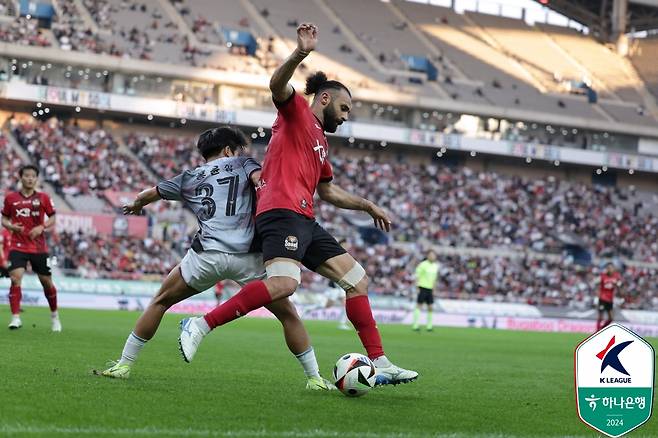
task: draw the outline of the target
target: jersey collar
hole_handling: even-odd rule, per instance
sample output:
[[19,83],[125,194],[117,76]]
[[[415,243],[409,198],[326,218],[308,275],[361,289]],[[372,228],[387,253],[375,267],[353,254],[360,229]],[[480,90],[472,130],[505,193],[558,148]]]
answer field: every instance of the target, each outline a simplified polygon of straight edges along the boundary
[[324,126],[322,121],[320,121],[320,120],[313,112],[313,115],[318,123],[319,123],[321,130],[322,128],[323,134],[324,132]]

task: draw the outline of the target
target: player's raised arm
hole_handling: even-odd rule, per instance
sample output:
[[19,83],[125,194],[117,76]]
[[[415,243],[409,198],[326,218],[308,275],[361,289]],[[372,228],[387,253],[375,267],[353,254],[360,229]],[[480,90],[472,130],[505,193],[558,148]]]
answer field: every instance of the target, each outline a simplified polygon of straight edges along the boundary
[[284,102],[293,94],[293,89],[289,82],[298,66],[316,47],[318,35],[318,29],[314,24],[308,23],[302,23],[297,29],[297,47],[291,55],[276,69],[271,78],[270,83],[270,88],[274,102]]
[[317,187],[317,191],[320,198],[340,208],[365,211],[373,218],[375,226],[385,231],[390,231],[391,219],[385,211],[369,200],[347,192],[331,182],[320,182]]
[[127,204],[122,207],[123,215],[137,215],[141,214],[142,209],[146,206],[161,199],[161,197],[156,187],[152,187],[141,192],[138,195],[132,203]]

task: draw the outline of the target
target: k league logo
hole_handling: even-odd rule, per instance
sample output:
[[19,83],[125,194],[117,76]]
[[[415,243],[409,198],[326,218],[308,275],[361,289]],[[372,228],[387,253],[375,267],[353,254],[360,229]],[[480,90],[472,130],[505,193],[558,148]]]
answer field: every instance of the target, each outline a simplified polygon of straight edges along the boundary
[[575,350],[574,361],[577,411],[581,420],[590,427],[610,437],[619,437],[644,424],[651,417],[655,374],[655,353],[652,346],[638,335],[627,328],[618,324],[611,324],[583,341]]

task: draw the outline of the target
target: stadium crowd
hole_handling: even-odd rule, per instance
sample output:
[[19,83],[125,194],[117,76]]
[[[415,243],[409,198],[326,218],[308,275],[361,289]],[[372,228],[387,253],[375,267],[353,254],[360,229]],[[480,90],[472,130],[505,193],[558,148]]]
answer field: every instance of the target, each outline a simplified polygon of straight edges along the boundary
[[52,45],[50,40],[42,32],[38,27],[38,20],[31,20],[24,17],[20,17],[9,23],[4,23],[0,24],[0,41],[19,44],[23,45],[43,47],[49,47]]
[[203,159],[194,147],[195,138],[187,136],[171,136],[150,134],[132,133],[124,137],[125,144],[145,163],[160,177],[164,179],[168,179],[178,174],[184,169],[193,168],[202,163]]
[[57,258],[57,266],[67,272],[81,277],[88,278],[135,279],[153,279],[158,280],[178,263],[178,257],[161,241],[149,238],[144,239],[127,236],[106,236],[77,233],[60,232],[49,234],[50,238],[49,244],[53,256]]
[[19,143],[26,151],[41,170],[43,178],[54,186],[55,190],[60,194],[71,195],[89,194],[109,189],[117,191],[134,191],[141,190],[145,184],[155,182],[138,161],[122,152],[110,132],[99,128],[84,129],[74,124],[67,124],[53,118],[46,122],[41,122],[34,120],[22,121],[14,121],[12,130]]
[[[658,218],[643,209],[641,203],[626,202],[634,199],[634,190],[576,183],[552,177],[530,179],[491,172],[478,172],[466,167],[451,167],[432,164],[420,165],[370,158],[357,160],[333,155],[333,163],[337,183],[351,192],[365,194],[373,201],[388,208],[392,213],[396,226],[394,235],[397,240],[413,242],[421,238],[439,245],[486,248],[502,248],[520,250],[527,248],[542,252],[560,252],[562,236],[579,241],[597,256],[621,256],[645,262],[656,262],[658,251]],[[321,206],[321,219],[331,220],[333,209],[327,206]]]

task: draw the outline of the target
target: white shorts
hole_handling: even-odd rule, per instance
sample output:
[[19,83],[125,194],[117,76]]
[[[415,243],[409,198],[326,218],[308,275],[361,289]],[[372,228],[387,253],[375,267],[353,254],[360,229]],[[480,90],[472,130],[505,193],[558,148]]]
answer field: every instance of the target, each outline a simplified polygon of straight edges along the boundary
[[181,272],[183,279],[188,286],[200,292],[210,289],[219,281],[227,279],[235,281],[241,286],[253,280],[265,279],[265,271],[261,253],[233,254],[216,251],[205,251],[198,253],[190,248],[180,264]]

